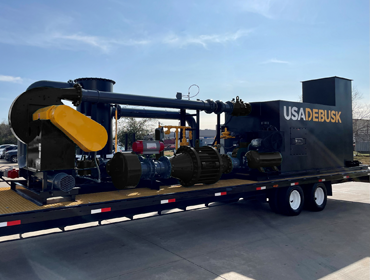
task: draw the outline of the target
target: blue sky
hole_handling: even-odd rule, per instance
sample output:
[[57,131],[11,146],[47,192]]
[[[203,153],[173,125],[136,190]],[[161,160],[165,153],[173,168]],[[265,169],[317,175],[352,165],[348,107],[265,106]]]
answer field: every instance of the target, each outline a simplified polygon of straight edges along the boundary
[[[117,0],[95,1],[28,1],[24,0],[12,1],[0,0],[0,121],[6,121],[10,103],[32,83],[39,80],[65,81],[82,77],[101,77],[116,80],[115,92],[175,98],[176,92],[187,93],[188,87],[195,82],[200,88],[199,99],[229,100],[238,95],[245,101],[289,100],[298,101],[301,91],[301,81],[332,76],[338,76],[353,79],[353,85],[363,94],[366,101],[370,101],[369,86],[369,1],[298,0],[190,1],[121,1]],[[203,117],[201,128],[214,128],[215,115]]]

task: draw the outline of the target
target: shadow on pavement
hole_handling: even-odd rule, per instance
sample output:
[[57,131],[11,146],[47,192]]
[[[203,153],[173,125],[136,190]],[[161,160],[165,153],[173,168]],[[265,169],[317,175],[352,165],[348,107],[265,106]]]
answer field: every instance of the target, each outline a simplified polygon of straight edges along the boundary
[[[326,210],[319,212],[302,212],[300,216],[294,217],[281,216],[271,212],[267,204],[242,200],[237,203],[165,215],[156,217],[89,228],[0,243],[0,279],[236,279],[318,279],[332,274],[358,262],[363,266],[363,260],[370,256],[370,231],[369,204],[329,199]],[[355,268],[356,273],[363,273],[361,269]]]

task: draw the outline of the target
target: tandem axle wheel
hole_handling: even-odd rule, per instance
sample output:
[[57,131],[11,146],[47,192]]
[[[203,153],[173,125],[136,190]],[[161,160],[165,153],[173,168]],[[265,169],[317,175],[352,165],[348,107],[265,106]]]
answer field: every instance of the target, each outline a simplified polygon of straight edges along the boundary
[[287,188],[272,190],[269,196],[269,205],[272,211],[276,213],[283,214],[289,216],[295,216],[300,214],[304,206],[308,209],[312,211],[321,211],[325,208],[327,201],[327,191],[326,187],[324,183],[316,183],[316,184],[304,186],[303,188],[300,186],[291,186]]

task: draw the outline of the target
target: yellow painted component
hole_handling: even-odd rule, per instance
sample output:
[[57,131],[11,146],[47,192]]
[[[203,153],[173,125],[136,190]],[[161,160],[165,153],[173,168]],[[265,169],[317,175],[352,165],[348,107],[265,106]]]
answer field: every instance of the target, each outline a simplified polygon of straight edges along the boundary
[[189,144],[190,143],[186,140],[187,139],[183,137],[180,143],[180,146],[188,146]]
[[108,134],[103,126],[70,107],[65,105],[53,105],[37,110],[33,115],[33,120],[49,120],[64,133],[85,152],[94,152],[103,149],[107,142],[108,138]]
[[221,137],[219,138],[223,139],[227,139],[234,138],[236,137],[230,135],[230,133],[227,129],[227,127],[225,127],[225,131],[221,133]]
[[42,120],[46,120],[50,119],[51,112],[55,106],[47,106],[49,107],[45,107],[38,110],[33,114],[33,119],[34,121],[39,119]]
[[192,131],[189,131],[189,140],[192,140]]
[[175,136],[176,136],[175,143],[176,151],[178,148],[178,129],[176,129]]
[[[159,126],[159,128],[162,127],[167,129],[165,132],[165,134],[170,134],[170,129],[176,129],[175,136],[175,145],[176,151],[178,148],[178,130],[181,129],[182,129],[183,135],[182,139],[180,143],[180,146],[188,146],[189,144],[189,143],[186,138],[186,129],[191,129],[191,127],[185,126]],[[192,140],[192,133],[193,132],[189,131],[189,140]]]

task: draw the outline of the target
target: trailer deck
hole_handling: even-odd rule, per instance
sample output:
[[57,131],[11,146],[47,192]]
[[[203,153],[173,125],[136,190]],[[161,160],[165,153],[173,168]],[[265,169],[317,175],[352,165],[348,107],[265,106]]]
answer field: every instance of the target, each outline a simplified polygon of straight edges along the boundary
[[70,207],[94,203],[99,203],[137,198],[147,197],[161,195],[168,195],[177,193],[201,190],[222,188],[228,186],[237,186],[257,183],[257,181],[244,180],[238,179],[229,179],[220,181],[212,185],[197,185],[190,187],[184,187],[178,184],[177,185],[161,186],[160,190],[154,190],[146,188],[127,189],[123,190],[111,191],[77,195],[75,201],[54,203],[55,204],[48,204],[40,206],[14,192],[10,187],[0,188],[0,215],[5,214],[49,209],[54,208]]
[[[176,208],[186,210],[187,206],[202,204],[208,205],[210,203],[220,201],[230,201],[241,198],[250,198],[265,197],[268,190],[289,186],[313,184],[319,182],[327,182],[328,195],[331,195],[331,183],[350,181],[369,181],[370,172],[368,167],[347,168],[345,172],[333,172],[263,181],[257,181],[237,179],[225,179],[211,185],[197,185],[190,187],[185,187],[178,185],[161,186],[160,190],[155,190],[144,188],[129,189],[77,195],[75,201],[50,204],[39,206],[21,196],[9,187],[0,188],[0,236],[58,227],[62,229],[66,226],[121,217],[127,217],[132,219],[134,215],[149,212],[157,212],[161,215],[161,211]],[[13,189],[18,181],[11,181]]]

